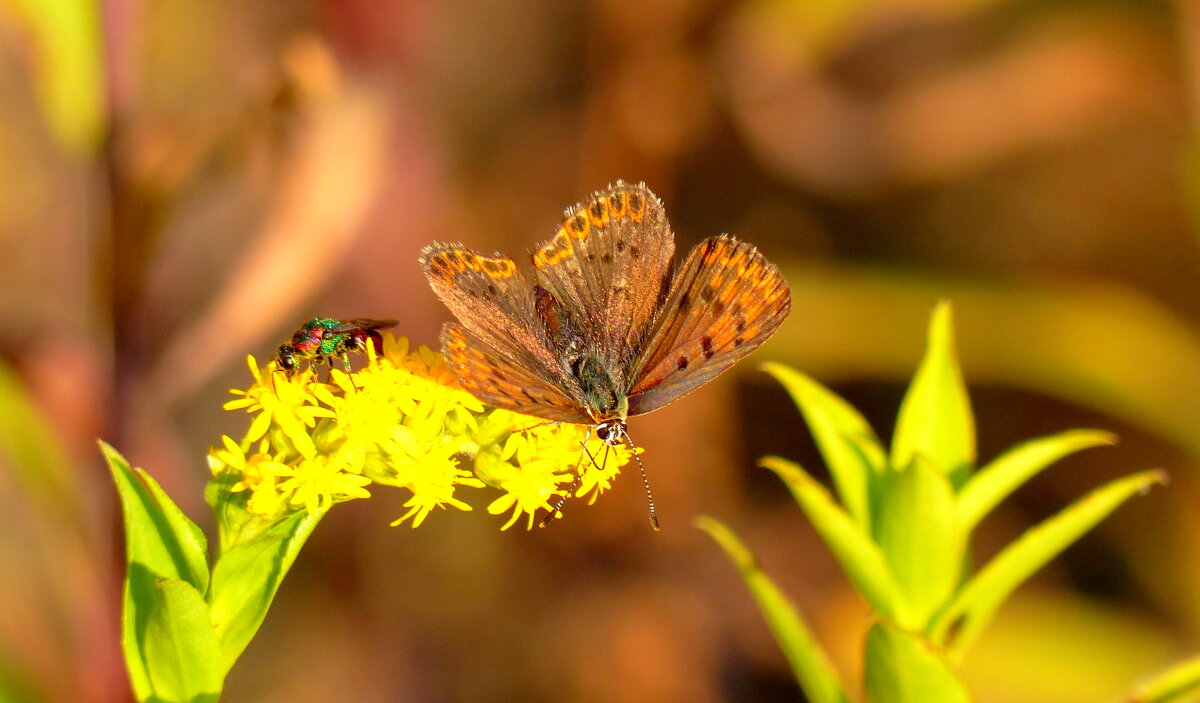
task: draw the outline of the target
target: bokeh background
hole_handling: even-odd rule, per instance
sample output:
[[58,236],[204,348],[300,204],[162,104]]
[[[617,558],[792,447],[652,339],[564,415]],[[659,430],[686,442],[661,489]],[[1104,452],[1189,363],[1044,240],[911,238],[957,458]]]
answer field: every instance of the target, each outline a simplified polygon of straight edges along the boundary
[[433,239],[518,254],[552,233],[563,208],[615,179],[644,180],[665,201],[681,249],[724,230],[756,243],[787,274],[795,309],[775,339],[729,375],[630,428],[645,453],[665,530],[653,535],[636,475],[590,508],[575,502],[551,529],[501,533],[481,494],[472,513],[436,513],[419,530],[386,526],[402,512],[399,490],[337,507],[310,541],[226,688],[227,701],[803,701],[779,652],[725,557],[688,522],[702,512],[730,522],[803,609],[852,682],[867,613],[780,484],[754,461],[772,452],[824,471],[797,412],[752,360],[779,359],[816,376],[861,408],[884,438],[920,353],[927,315],[936,299],[951,298],[984,461],[1014,442],[1082,425],[1116,430],[1122,444],[1070,458],[1035,480],[983,525],[978,560],[1089,488],[1132,469],[1167,468],[1172,484],[1127,505],[1018,593],[965,663],[981,701],[1047,703],[1114,700],[1139,678],[1200,649],[1200,244],[1197,152],[1200,4],[1181,0],[798,0],[484,1],[4,0],[0,9],[0,700],[107,703],[131,700],[117,645],[122,552],[118,505],[94,441],[103,437],[157,477],[191,517],[212,527],[202,496],[207,447],[245,430],[246,417],[219,410],[229,388],[247,384],[246,353],[264,358],[309,316],[393,317],[414,341],[432,344],[447,313],[427,288],[415,257]]

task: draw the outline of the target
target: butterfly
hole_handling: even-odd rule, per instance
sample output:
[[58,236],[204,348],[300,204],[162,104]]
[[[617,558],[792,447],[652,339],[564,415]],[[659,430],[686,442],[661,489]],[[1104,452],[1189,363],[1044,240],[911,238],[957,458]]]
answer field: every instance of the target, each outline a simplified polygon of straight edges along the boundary
[[[532,252],[532,276],[527,279],[514,260],[501,254],[487,256],[454,244],[435,243],[422,249],[419,262],[434,292],[459,321],[445,324],[440,337],[444,356],[463,387],[482,402],[549,421],[590,425],[605,445],[616,446],[627,440],[627,417],[649,413],[704,385],[762,344],[776,331],[791,309],[790,289],[779,271],[753,246],[728,235],[713,236],[693,248],[677,269],[674,263],[674,238],[661,201],[644,185],[619,182],[566,210],[556,233]],[[651,499],[651,522],[658,528]],[[557,514],[560,502],[543,525]]]

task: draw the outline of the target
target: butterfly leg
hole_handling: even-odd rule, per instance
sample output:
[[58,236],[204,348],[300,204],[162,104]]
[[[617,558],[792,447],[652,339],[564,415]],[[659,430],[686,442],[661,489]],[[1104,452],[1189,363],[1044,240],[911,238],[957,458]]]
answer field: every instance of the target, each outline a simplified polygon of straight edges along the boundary
[[562,422],[558,421],[546,421],[529,427],[516,430],[516,432],[525,432],[534,430],[542,427],[551,426],[555,426],[563,424]]

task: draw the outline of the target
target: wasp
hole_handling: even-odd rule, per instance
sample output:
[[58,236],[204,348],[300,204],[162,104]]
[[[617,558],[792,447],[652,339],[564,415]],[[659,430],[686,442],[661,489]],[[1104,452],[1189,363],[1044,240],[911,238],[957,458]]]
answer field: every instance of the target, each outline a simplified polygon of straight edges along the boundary
[[382,340],[379,330],[389,328],[397,324],[396,320],[313,318],[300,327],[288,342],[281,344],[273,358],[274,363],[290,379],[300,371],[303,361],[313,365],[330,364],[334,358],[341,359],[347,372],[351,371],[349,353],[366,351],[368,343],[374,344],[376,351],[381,350]]

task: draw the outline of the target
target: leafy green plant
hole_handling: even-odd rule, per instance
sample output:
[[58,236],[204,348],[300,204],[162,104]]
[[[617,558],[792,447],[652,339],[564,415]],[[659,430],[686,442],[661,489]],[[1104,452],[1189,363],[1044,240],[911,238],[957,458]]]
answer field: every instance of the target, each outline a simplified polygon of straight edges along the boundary
[[[369,352],[370,364],[353,376],[334,370],[330,383],[320,383],[312,369],[289,378],[249,361],[255,382],[225,405],[228,410],[247,410],[255,416],[241,441],[226,437],[208,458],[214,476],[205,495],[215,514],[218,537],[211,571],[207,538],[146,471],[132,468],[114,448],[101,444],[123,507],[127,563],[122,626],[122,648],[136,699],[148,703],[212,703],[219,699],[226,675],[257,632],[283,579],[314,529],[333,504],[371,496],[366,487],[398,487],[409,491],[408,512],[391,524],[417,526],[437,508],[470,511],[472,506],[455,496],[458,489],[494,488],[502,494],[487,507],[491,515],[512,514],[501,530],[522,519],[532,528],[534,514],[566,491],[593,498],[608,488],[633,451],[618,448],[602,466],[587,465],[577,483],[573,472],[587,429],[576,425],[549,425],[503,410],[485,407],[459,386],[438,354],[426,348],[409,351],[408,343],[385,334],[382,356]],[[599,438],[589,450],[599,454]]]
[[[761,462],[783,480],[855,588],[872,608],[876,617],[865,638],[864,661],[866,696],[876,703],[948,703],[973,700],[955,666],[1010,594],[1028,578],[1132,496],[1165,479],[1157,470],[1135,473],[1099,487],[1017,538],[976,571],[968,568],[971,534],[980,521],[1019,486],[1060,458],[1086,448],[1113,444],[1110,433],[1077,429],[1023,443],[976,470],[974,419],[955,353],[950,305],[942,302],[932,314],[926,351],[900,408],[891,448],[887,452],[863,417],[845,401],[804,374],[774,363],[765,368],[783,385],[800,408],[827,465],[837,499],[796,463],[772,456]],[[715,539],[740,572],[784,652],[803,691],[812,703],[841,703],[849,700],[845,687],[801,615],[761,569],[751,553],[728,527],[711,517],[701,517],[696,524]]]

